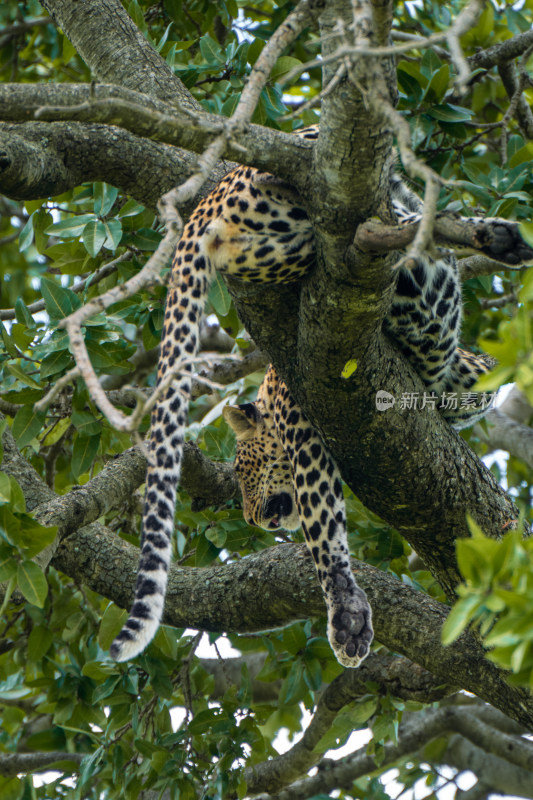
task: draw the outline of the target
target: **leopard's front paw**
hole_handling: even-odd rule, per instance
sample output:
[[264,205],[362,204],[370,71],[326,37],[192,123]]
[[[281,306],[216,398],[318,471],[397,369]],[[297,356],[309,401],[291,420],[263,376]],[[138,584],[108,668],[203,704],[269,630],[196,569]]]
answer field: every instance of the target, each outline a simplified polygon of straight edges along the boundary
[[328,639],[339,663],[346,667],[356,668],[368,654],[373,637],[373,632],[371,618],[371,609],[365,594],[357,585],[352,576],[337,575],[335,580],[337,590],[328,605]]

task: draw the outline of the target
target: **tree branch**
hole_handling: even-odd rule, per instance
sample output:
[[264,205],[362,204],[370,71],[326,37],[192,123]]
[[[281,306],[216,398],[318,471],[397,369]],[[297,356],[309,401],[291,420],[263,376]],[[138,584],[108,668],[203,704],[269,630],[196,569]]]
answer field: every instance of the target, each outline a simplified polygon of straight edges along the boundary
[[[494,223],[489,220],[470,221],[456,216],[442,213],[435,218],[433,232],[437,241],[461,247],[472,248],[490,256],[504,258],[511,239],[506,238],[501,242],[496,237]],[[386,225],[378,221],[370,219],[358,226],[354,240],[355,244],[365,252],[386,252],[391,250],[406,249],[417,233],[419,222],[403,225]],[[513,240],[511,253],[515,264],[520,264],[533,260],[533,250],[521,238],[517,246]],[[493,272],[497,269],[493,265]]]
[[487,415],[487,420],[491,423],[487,434],[483,433],[480,434],[491,450],[502,449],[519,459],[533,470],[533,428],[519,423],[509,417],[499,409],[495,408],[490,410]]
[[[130,194],[149,208],[155,209],[160,196],[182,181],[195,169],[196,157],[183,150],[136,137],[128,132],[105,126],[76,123],[54,123],[28,122],[23,124],[0,123],[0,192],[10,197],[24,200],[41,198],[62,193],[86,181],[106,181]],[[225,174],[224,168],[214,173],[205,190],[210,191]],[[190,213],[198,199],[185,206],[184,213]]]
[[512,265],[497,261],[481,255],[473,255],[459,259],[458,263],[461,279],[463,282],[472,278],[484,275],[491,275],[502,270],[513,270],[518,273],[527,269],[525,265]]
[[[294,620],[324,613],[324,600],[314,572],[313,563],[304,545],[287,544],[272,548],[237,562],[203,569],[173,567],[170,571],[164,622],[177,627],[195,627],[202,630],[248,633],[285,625]],[[352,565],[357,582],[366,591],[373,610],[373,620],[377,639],[392,650],[403,654],[437,676],[445,684],[453,683],[475,693],[522,723],[531,725],[533,721],[533,700],[527,692],[508,686],[501,671],[483,657],[483,650],[468,632],[452,645],[445,647],[440,643],[440,630],[447,615],[446,606],[398,582],[394,577],[354,560]],[[117,537],[107,535],[104,529],[93,524],[69,536],[60,546],[53,561],[54,566],[124,608],[130,608],[139,550]]]
[[[278,546],[233,563],[204,569],[175,567],[171,569],[164,622],[179,627],[196,627],[201,630],[251,632],[284,625],[293,620],[324,614],[324,601],[311,558],[305,545],[290,544]],[[525,725],[533,725],[533,699],[527,692],[508,685],[499,669],[483,657],[483,650],[469,633],[465,633],[452,645],[445,647],[440,643],[440,630],[448,612],[447,608],[433,599],[400,583],[395,577],[353,560],[353,567],[358,583],[366,592],[373,609],[373,617],[377,638],[391,650],[403,654],[432,673],[446,685],[452,683],[473,692]],[[92,523],[72,532],[59,546],[51,563],[67,575],[125,608],[130,608],[139,551],[97,523]],[[52,493],[33,469],[19,455],[9,432],[4,433],[4,470],[15,476],[22,487],[30,510],[40,503],[35,498],[51,499]],[[135,470],[139,472],[138,455],[131,451],[126,457],[135,461]]]
[[508,736],[504,733],[494,738],[492,729],[483,723],[471,709],[458,707],[446,707],[433,710],[429,710],[413,719],[401,729],[398,744],[386,744],[378,765],[373,756],[367,755],[361,750],[338,761],[324,760],[316,776],[299,780],[275,795],[265,794],[258,795],[258,800],[302,800],[319,793],[328,793],[334,789],[350,789],[356,779],[373,772],[378,766],[381,770],[398,759],[421,749],[430,741],[444,734],[459,732],[471,742],[482,748],[485,752],[504,757],[507,762],[527,771],[533,767],[533,744],[526,740]]
[[125,10],[119,0],[91,0],[90,4],[74,4],[68,0],[43,0],[42,4],[65,34],[98,80],[105,83],[113,83],[163,99],[193,110],[198,110],[200,106],[170,67],[142,34]]
[[382,650],[370,655],[357,670],[346,670],[333,681],[321,695],[312,719],[300,740],[282,755],[257,764],[245,771],[245,777],[248,792],[255,794],[259,792],[275,792],[305,773],[322,759],[324,751],[320,746],[320,741],[330,728],[339,711],[356,698],[366,694],[369,681],[378,684],[380,694],[390,694],[407,699],[415,699],[430,702],[441,698],[455,689],[440,683],[433,675],[407,659],[395,656]]
[[77,767],[69,769],[65,768],[64,771],[69,772],[76,771],[81,762],[84,757],[84,753],[72,753],[57,751],[52,752],[18,753],[0,753],[0,775],[7,777],[13,777],[20,773],[33,773],[46,771],[55,767],[58,763],[69,762]]
[[[107,84],[94,86],[81,85],[25,84],[2,84],[0,88],[0,118],[8,122],[26,122],[35,117],[40,121],[55,122],[74,121],[80,123],[116,126],[137,136],[175,146],[197,153],[202,153],[218,134],[222,133],[227,122],[225,118],[202,111],[184,114],[169,103],[132,90]],[[225,156],[230,159],[268,171],[290,181],[293,176],[309,169],[313,154],[313,143],[305,139],[258,125],[251,125],[239,132],[238,141],[229,138],[225,147]],[[226,164],[226,171],[234,165]]]
[[461,736],[456,735],[451,737],[448,747],[439,761],[453,766],[460,770],[471,770],[475,775],[482,776],[484,785],[490,787],[491,792],[497,792],[507,795],[522,797],[530,800],[533,781],[533,772],[509,763],[506,759],[486,752]]

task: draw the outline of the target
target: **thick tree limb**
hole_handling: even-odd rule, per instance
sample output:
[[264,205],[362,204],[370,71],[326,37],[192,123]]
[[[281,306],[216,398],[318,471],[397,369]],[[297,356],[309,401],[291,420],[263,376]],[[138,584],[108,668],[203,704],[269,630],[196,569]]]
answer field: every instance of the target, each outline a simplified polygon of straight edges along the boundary
[[21,773],[25,774],[42,772],[53,769],[56,764],[69,762],[69,768],[64,771],[69,772],[76,771],[84,757],[84,753],[72,753],[56,751],[54,752],[16,753],[0,753],[0,775],[7,777],[13,777]]
[[[0,87],[0,117],[7,122],[28,121],[35,117],[40,121],[57,122],[73,121],[83,123],[116,126],[137,136],[180,147],[201,154],[215,137],[224,131],[225,119],[202,111],[192,115],[180,113],[171,104],[138,92],[107,84],[93,87],[85,85],[17,84],[5,84]],[[259,125],[251,125],[240,133],[238,142],[228,139],[224,155],[230,159],[274,173],[288,180],[308,169],[312,159],[313,142]]]
[[[42,198],[62,193],[85,181],[102,180],[113,184],[154,210],[159,198],[174,186],[182,182],[193,169],[196,163],[195,157],[186,151],[136,137],[126,131],[105,126],[76,123],[53,123],[29,122],[22,125],[0,122],[0,191],[7,196],[22,200]],[[224,174],[224,170],[214,174],[205,191],[212,189]],[[190,211],[197,201],[191,202],[185,211]]]
[[523,54],[533,45],[533,31],[527,31],[488,48],[480,51],[468,57],[469,66],[473,70],[481,68],[488,70],[495,66],[511,61]]
[[[304,545],[288,544],[273,548],[234,563],[204,569],[175,567],[171,569],[164,622],[177,627],[194,627],[204,630],[248,633],[281,626],[295,619],[324,614],[324,602],[311,560]],[[533,700],[527,692],[507,685],[500,670],[483,658],[483,651],[471,635],[466,633],[453,645],[444,648],[440,641],[440,630],[447,614],[446,607],[432,599],[401,584],[394,577],[354,560],[352,564],[358,584],[366,591],[373,609],[373,619],[377,639],[392,650],[402,653],[431,672],[445,684],[453,683],[475,693],[527,726],[533,726]],[[131,605],[138,550],[117,537],[108,535],[103,527],[94,524],[73,534],[62,543],[53,561],[54,566],[125,608]]]
[[499,405],[499,410],[515,421],[521,424],[527,424],[533,417],[533,407],[529,402],[527,397],[515,384],[510,390],[506,397]]
[[[133,493],[144,481],[146,470],[146,458],[140,447],[134,447],[109,462],[99,474],[86,484],[62,496],[46,502],[35,510],[37,519],[43,524],[48,526],[59,525],[58,535],[60,539],[96,520],[110,510],[118,508],[131,499]],[[211,462],[193,442],[185,444],[183,468],[182,486],[196,501],[201,500],[204,505],[219,504],[240,497],[240,490],[231,464]]]
[[79,4],[64,0],[44,0],[42,4],[48,11],[57,25],[67,36],[96,78],[105,83],[113,83],[163,99],[193,110],[198,110],[200,106],[180,80],[143,35],[118,0],[91,0],[90,4]]
[[[249,632],[281,626],[295,619],[324,614],[324,601],[309,553],[304,545],[290,544],[270,549],[231,564],[204,569],[175,568],[171,569],[165,622],[178,627],[196,627],[203,630]],[[402,584],[395,578],[367,565],[353,561],[354,571],[358,582],[367,593],[373,609],[373,616],[377,639],[390,649],[403,654],[432,673],[446,685],[452,683],[473,692],[525,725],[533,726],[533,700],[527,692],[506,685],[499,669],[484,658],[482,649],[468,632],[452,645],[444,648],[440,641],[440,630],[447,614],[446,607],[429,597]],[[51,563],[66,574],[125,608],[130,607],[139,551],[95,522],[71,533],[60,545]],[[9,432],[4,434],[4,469],[17,477],[27,498],[28,507],[35,507],[37,497],[49,498],[52,494],[32,468],[20,457]]]
[[483,778],[483,784],[493,792],[530,799],[532,793],[531,788],[533,784],[533,771],[512,765],[505,759],[493,754],[488,753],[473,744],[462,736],[456,735],[450,739],[448,747],[439,762],[453,766],[460,770],[470,770]]
[[491,275],[502,270],[513,270],[516,272],[524,271],[527,267],[520,265],[511,265],[491,259],[482,255],[473,255],[460,259],[458,263],[461,279],[463,281],[483,275]]

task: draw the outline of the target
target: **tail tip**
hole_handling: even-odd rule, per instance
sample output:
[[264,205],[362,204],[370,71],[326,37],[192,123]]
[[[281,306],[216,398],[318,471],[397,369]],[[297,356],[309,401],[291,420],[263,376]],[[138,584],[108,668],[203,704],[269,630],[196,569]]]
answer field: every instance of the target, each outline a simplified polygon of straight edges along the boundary
[[134,632],[127,623],[133,624],[130,618],[111,644],[109,652],[112,658],[117,662],[122,662],[130,660],[140,654],[148,645],[152,640],[156,633],[159,626],[159,618],[144,620],[142,626],[135,620],[136,628]]

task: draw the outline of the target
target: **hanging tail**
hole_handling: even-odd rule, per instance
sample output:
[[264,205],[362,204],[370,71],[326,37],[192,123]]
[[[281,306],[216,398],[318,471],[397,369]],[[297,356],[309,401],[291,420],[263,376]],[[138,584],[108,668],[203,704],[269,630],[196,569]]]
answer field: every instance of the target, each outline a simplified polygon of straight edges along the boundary
[[[141,550],[133,605],[128,620],[110,647],[110,654],[117,661],[125,661],[136,656],[149,644],[158,629],[163,612],[168,573],[171,560],[171,546],[177,490],[180,476],[184,439],[191,386],[191,364],[184,364],[157,404],[152,412],[141,543]],[[188,234],[186,228],[175,255],[167,300],[157,379],[157,385],[185,359],[191,359],[198,351],[199,327],[212,272],[210,260],[200,252],[184,252]]]

